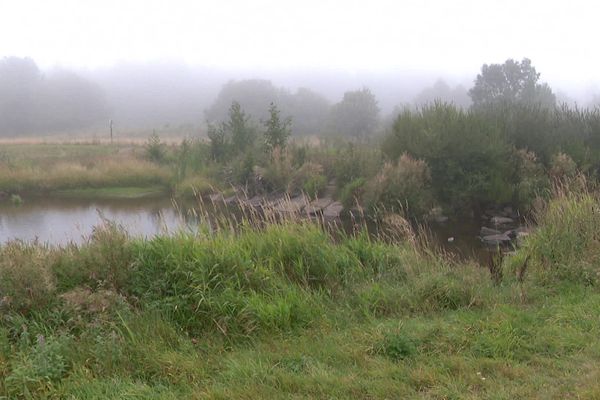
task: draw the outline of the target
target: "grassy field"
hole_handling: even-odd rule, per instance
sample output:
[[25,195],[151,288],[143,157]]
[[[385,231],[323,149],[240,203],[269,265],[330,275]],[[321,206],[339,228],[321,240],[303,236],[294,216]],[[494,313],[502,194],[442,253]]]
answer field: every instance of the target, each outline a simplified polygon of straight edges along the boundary
[[[93,189],[104,189],[95,194],[112,196],[117,191],[137,192],[137,189],[142,188],[144,192],[161,190],[165,193],[169,191],[173,176],[172,169],[146,160],[144,154],[144,146],[128,144],[60,143],[13,143],[0,145],[0,191],[27,195],[69,190],[72,196],[80,193],[84,196],[89,196]],[[122,188],[134,188],[128,190]]]
[[9,398],[104,399],[352,398],[357,399],[404,398],[449,399],[600,398],[600,348],[598,232],[598,197],[581,189],[564,189],[538,215],[539,227],[516,254],[506,258],[494,283],[486,266],[453,261],[431,250],[404,229],[376,240],[364,234],[334,239],[318,226],[307,222],[284,221],[261,227],[251,224],[235,233],[226,229],[194,236],[185,234],[142,240],[132,238],[114,226],[98,227],[86,244],[61,248],[14,242],[0,247],[0,355],[1,395]]

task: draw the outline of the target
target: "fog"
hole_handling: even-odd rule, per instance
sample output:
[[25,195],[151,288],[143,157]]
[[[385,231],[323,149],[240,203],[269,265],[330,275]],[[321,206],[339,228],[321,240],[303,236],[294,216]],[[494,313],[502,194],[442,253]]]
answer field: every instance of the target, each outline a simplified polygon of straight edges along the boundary
[[[0,136],[105,130],[110,119],[121,130],[172,129],[190,133],[202,133],[206,123],[221,119],[232,101],[237,100],[259,122],[272,100],[294,119],[294,134],[311,134],[314,129],[328,130],[329,109],[342,100],[345,93],[368,88],[375,97],[382,121],[400,107],[416,106],[440,99],[467,108],[471,102],[467,94],[483,64],[530,58],[542,81],[548,83],[558,102],[585,107],[600,103],[600,55],[588,51],[594,47],[596,5],[581,0],[568,3],[503,1],[478,2],[408,1],[337,2],[333,1],[279,2],[269,0],[216,2],[172,1],[71,1],[39,2],[30,0],[0,3]],[[242,94],[245,81],[249,92]]]

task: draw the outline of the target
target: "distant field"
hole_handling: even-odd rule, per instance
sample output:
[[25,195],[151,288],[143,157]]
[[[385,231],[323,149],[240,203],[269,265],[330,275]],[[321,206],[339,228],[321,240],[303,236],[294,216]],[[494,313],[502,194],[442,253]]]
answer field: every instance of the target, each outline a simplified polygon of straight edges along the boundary
[[133,187],[138,188],[151,188],[153,192],[158,187],[168,188],[173,173],[168,167],[154,164],[146,159],[144,155],[145,149],[142,143],[124,142],[111,144],[84,142],[73,142],[67,143],[51,142],[30,138],[28,142],[15,139],[9,140],[5,139],[0,145],[0,191],[11,193],[42,193],[65,190]]

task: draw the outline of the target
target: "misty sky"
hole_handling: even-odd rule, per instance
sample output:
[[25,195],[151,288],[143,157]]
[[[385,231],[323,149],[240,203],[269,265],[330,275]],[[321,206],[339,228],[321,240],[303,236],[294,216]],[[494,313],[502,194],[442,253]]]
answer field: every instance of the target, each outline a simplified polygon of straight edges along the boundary
[[562,86],[598,85],[600,81],[600,53],[597,49],[599,4],[590,0],[550,1],[503,0],[494,1],[444,0],[387,1],[383,0],[357,1],[308,0],[298,1],[266,0],[242,1],[128,0],[0,0],[0,56],[31,56],[41,67],[60,66],[94,68],[122,62],[175,61],[194,65],[243,68],[273,68],[306,67],[369,71],[394,70],[416,70],[437,71],[457,75],[474,76],[484,62],[502,62],[508,58],[530,57],[545,81]]

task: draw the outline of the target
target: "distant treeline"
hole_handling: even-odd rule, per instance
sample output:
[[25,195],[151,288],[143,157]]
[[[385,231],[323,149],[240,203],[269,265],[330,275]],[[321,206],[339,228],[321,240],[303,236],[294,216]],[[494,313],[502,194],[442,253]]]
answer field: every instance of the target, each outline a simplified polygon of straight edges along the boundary
[[[256,125],[260,125],[268,116],[266,111],[271,103],[276,104],[284,116],[292,117],[292,135],[329,135],[353,137],[364,137],[389,128],[397,116],[406,108],[414,109],[437,101],[453,104],[464,110],[479,107],[490,97],[507,100],[518,99],[525,104],[541,104],[551,108],[560,102],[547,84],[538,83],[539,75],[529,60],[518,61],[508,60],[503,64],[484,65],[471,90],[461,85],[452,86],[440,79],[429,87],[421,88],[420,92],[407,83],[406,90],[389,88],[387,92],[372,82],[376,90],[361,85],[359,78],[344,94],[342,90],[330,91],[333,83],[314,80],[313,86],[318,88],[319,92],[300,86],[295,92],[264,79],[231,80],[220,87],[226,73],[170,65],[123,66],[101,71],[76,73],[65,69],[42,70],[29,58],[6,57],[0,60],[0,136],[71,132],[75,133],[90,129],[106,129],[109,120],[114,120],[117,129],[154,128],[160,130],[176,128],[181,134],[206,134],[206,123],[217,124],[226,120],[231,104],[236,101]],[[390,103],[390,92],[398,91],[396,103]],[[375,92],[384,97],[383,105],[375,96]],[[413,102],[400,101],[408,96]],[[398,104],[391,114],[392,104]]]
[[32,59],[10,57],[0,60],[0,135],[7,136],[83,129],[108,120],[109,116],[109,110],[103,93],[99,86],[70,71],[64,70],[55,70],[43,74]]

